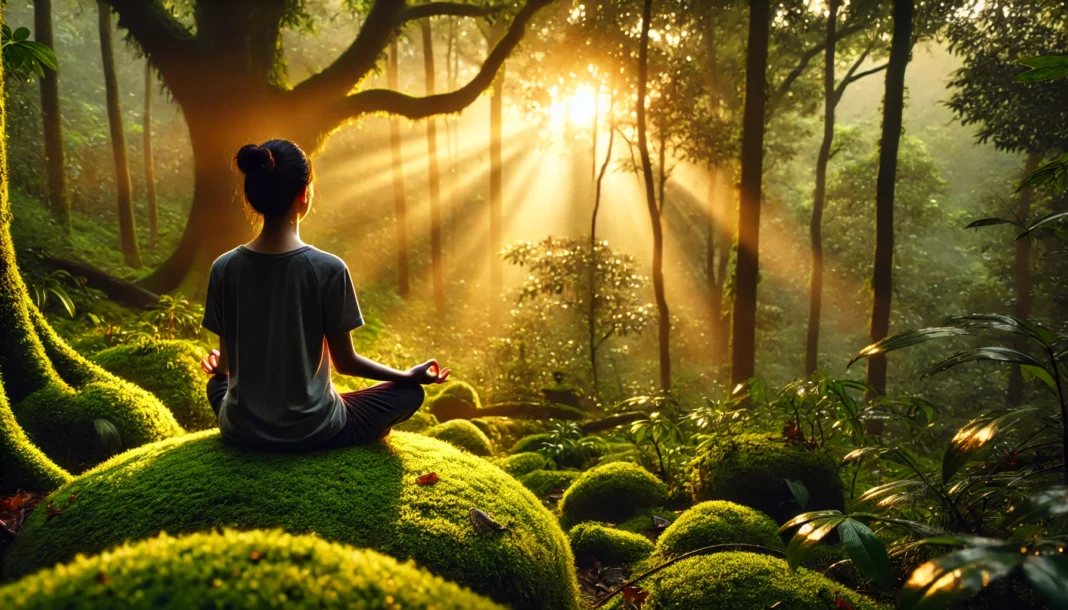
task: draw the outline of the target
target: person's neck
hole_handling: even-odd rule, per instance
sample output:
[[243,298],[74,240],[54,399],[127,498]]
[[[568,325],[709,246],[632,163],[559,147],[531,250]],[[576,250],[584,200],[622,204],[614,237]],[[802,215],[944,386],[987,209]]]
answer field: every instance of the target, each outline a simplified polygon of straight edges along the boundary
[[294,218],[277,218],[265,217],[260,234],[245,246],[257,252],[268,253],[282,253],[297,249],[305,245],[299,234],[299,222]]

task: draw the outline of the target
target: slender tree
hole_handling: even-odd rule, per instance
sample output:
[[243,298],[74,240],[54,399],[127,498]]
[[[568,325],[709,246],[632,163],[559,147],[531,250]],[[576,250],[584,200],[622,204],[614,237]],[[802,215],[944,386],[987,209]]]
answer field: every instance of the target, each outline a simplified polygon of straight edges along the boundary
[[107,108],[113,154],[115,181],[117,193],[117,213],[119,222],[120,244],[125,262],[129,267],[140,268],[142,264],[136,237],[136,230],[132,199],[132,189],[127,154],[127,150],[111,36],[111,14],[109,4],[102,0],[98,0],[99,33],[106,94]]
[[[402,141],[399,121],[396,116],[390,116],[390,138],[392,158],[392,169],[395,211],[396,255],[398,271],[398,292],[402,298],[407,298],[410,290],[408,245],[407,202],[404,178]],[[387,65],[387,86],[393,90],[398,90],[398,41],[395,35],[389,43],[389,57]]]
[[[604,161],[596,178],[595,186],[594,203],[591,215],[591,227],[589,244],[590,254],[589,267],[588,324],[588,334],[591,370],[593,383],[593,393],[596,397],[599,386],[599,376],[597,354],[600,345],[607,337],[602,338],[598,336],[596,321],[597,312],[599,303],[597,285],[598,255],[597,224],[603,188],[603,182],[610,164],[613,152],[615,136],[615,128],[614,123],[610,118],[609,127],[609,138]],[[613,109],[610,103],[609,115],[611,118]]]
[[153,91],[153,71],[150,63],[146,61],[145,68],[145,80],[143,126],[143,149],[146,197],[146,210],[148,218],[150,231],[149,247],[154,248],[158,245],[159,229],[155,175],[152,146],[152,116],[151,112]]
[[[442,216],[440,196],[440,175],[437,145],[437,120],[432,116],[427,119],[427,132],[430,218],[430,227],[433,298],[438,315],[445,315],[445,284],[442,239]],[[431,25],[429,19],[423,19],[421,25],[425,73],[426,93],[428,97],[435,95],[435,66]]]
[[[1032,244],[1030,239],[1019,239],[1015,242],[1014,265],[1014,302],[1013,315],[1020,319],[1027,319],[1031,316],[1033,299],[1032,290],[1033,265],[1032,258]],[[1010,370],[1008,389],[1008,400],[1010,404],[1019,404],[1023,397],[1024,381],[1022,371],[1019,366],[1013,366]],[[1021,190],[1018,197],[1016,217],[1025,222],[1031,216],[1035,190],[1032,186]],[[1042,159],[1040,154],[1032,152],[1027,155],[1024,171],[1024,177],[1030,176],[1038,167]]]
[[[49,200],[52,216],[65,232],[70,233],[70,196],[67,184],[58,81],[58,74],[54,71],[46,68],[40,82],[44,137],[45,157]],[[51,0],[34,0],[34,21],[36,33],[36,41],[50,48],[54,48]]]

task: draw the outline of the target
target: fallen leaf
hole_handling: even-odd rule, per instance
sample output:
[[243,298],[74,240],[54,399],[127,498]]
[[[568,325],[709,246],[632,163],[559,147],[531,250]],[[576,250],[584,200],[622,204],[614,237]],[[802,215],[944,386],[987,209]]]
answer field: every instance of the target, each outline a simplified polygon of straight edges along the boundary
[[260,552],[256,551],[252,551],[250,554],[249,559],[253,562],[258,562],[261,558],[262,556]]
[[50,501],[46,506],[46,522],[47,522],[64,511],[64,509],[53,505]]
[[671,523],[669,520],[652,514],[653,528],[656,530],[662,530],[667,528]]
[[835,595],[835,603],[836,607],[845,610],[854,610],[853,606],[849,602],[838,597],[837,592]]
[[0,498],[0,510],[7,512],[14,512],[25,505],[32,500],[33,496],[31,494],[18,490],[15,495],[4,498]]
[[435,483],[439,481],[439,478],[436,472],[430,472],[420,476],[416,478],[416,483],[421,486]]
[[97,582],[103,584],[107,584],[110,580],[108,575],[104,572],[99,572],[95,578]]
[[623,588],[621,592],[623,599],[629,602],[640,604],[648,597],[649,593],[648,591],[644,590],[637,586],[628,586]]
[[495,531],[506,531],[508,528],[495,521],[490,515],[476,508],[472,507],[469,511],[471,521],[477,532],[482,533],[487,533]]

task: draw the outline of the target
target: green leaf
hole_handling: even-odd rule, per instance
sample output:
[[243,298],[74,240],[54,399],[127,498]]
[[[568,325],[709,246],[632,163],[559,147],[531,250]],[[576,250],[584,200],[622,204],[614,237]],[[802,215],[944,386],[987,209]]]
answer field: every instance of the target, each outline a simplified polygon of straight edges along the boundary
[[1024,574],[1033,587],[1044,596],[1053,608],[1063,609],[1068,607],[1068,557],[1061,555],[1030,555],[1023,563],[1022,569]]
[[122,449],[122,442],[120,433],[114,424],[108,420],[104,419],[94,419],[93,424],[98,440],[102,448],[110,455],[119,453]]
[[969,229],[983,227],[1010,224],[1019,226],[1020,224],[1018,221],[1010,219],[998,218],[994,217],[992,218],[983,218],[974,221],[965,226],[965,229]]
[[1064,218],[1068,218],[1068,211],[1061,211],[1057,212],[1052,212],[1038,219],[1031,224],[1021,233],[1017,236],[1017,240],[1024,238],[1036,230],[1049,224],[1060,220]]
[[801,564],[807,552],[822,540],[832,531],[848,518],[840,515],[808,522],[802,526],[793,537],[787,547],[786,553],[788,565],[792,570],[796,570]]
[[30,30],[25,27],[20,27],[14,31],[11,38],[15,41],[20,42],[28,39],[30,34]]
[[1020,365],[1022,376],[1027,380],[1038,379],[1044,382],[1055,395],[1058,391],[1055,379],[1047,370],[1040,366],[1026,365]]
[[856,499],[857,504],[870,501],[877,501],[886,496],[912,488],[921,487],[925,485],[922,481],[907,479],[903,479],[876,486],[869,489]]
[[849,556],[859,571],[885,590],[893,586],[893,575],[891,565],[884,544],[869,527],[858,521],[851,519],[847,519],[838,526],[838,532]]
[[975,419],[961,427],[947,447],[943,457],[942,470],[942,480],[945,484],[957,471],[967,463],[974,454],[992,441],[999,432],[1015,423],[1022,415],[1032,411],[1029,409],[1020,409],[992,419],[987,417]]
[[56,287],[49,287],[49,292],[56,296],[68,314],[69,317],[74,318],[75,316],[75,306],[73,302],[66,292],[62,288]]
[[1029,355],[1014,349],[996,346],[969,349],[955,354],[937,363],[928,369],[922,376],[927,377],[947,370],[958,365],[971,362],[989,361],[1033,366],[1041,368],[1043,364]]
[[847,368],[851,366],[857,361],[861,359],[905,348],[931,340],[968,334],[964,329],[953,327],[932,327],[916,330],[910,330],[884,339],[861,350],[848,364]]
[[1068,56],[1052,55],[1054,56],[1036,56],[1023,58],[1016,60],[1021,64],[1030,68],[1068,67]]
[[806,510],[809,499],[809,491],[802,481],[795,481],[788,479],[784,479],[790,491],[798,505],[802,510]]
[[1062,486],[1055,486],[1032,495],[1025,500],[1009,507],[1003,525],[1007,529],[1023,523],[1032,523],[1060,519],[1068,516],[1068,487]]
[[807,523],[816,520],[843,515],[839,510],[822,510],[820,511],[814,511],[801,514],[791,519],[780,527],[779,533],[782,534],[793,528]]
[[28,41],[23,44],[33,55],[39,62],[53,71],[58,71],[58,61],[55,54],[52,49],[45,45],[34,41]]
[[952,602],[970,597],[992,582],[1004,577],[1023,561],[1024,556],[1017,551],[1013,552],[990,547],[976,547],[953,552],[921,565],[909,577],[899,599],[899,608],[903,610],[924,610],[945,608]]

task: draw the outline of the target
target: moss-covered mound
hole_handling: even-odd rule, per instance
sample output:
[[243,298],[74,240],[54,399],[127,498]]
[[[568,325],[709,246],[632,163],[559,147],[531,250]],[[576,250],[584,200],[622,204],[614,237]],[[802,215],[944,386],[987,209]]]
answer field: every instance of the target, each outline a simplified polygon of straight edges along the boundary
[[[825,610],[836,607],[836,596],[856,610],[878,610],[883,606],[815,572],[802,568],[795,572],[791,571],[784,560],[769,556],[742,552],[729,552],[697,556],[684,559],[642,580],[641,587],[650,593],[642,606],[643,610],[726,610],[780,608],[792,610]],[[622,601],[617,596],[608,607],[621,609]]]
[[532,452],[527,452],[504,457],[493,462],[503,470],[514,477],[520,477],[534,471],[546,468],[548,464],[548,460],[540,454]]
[[117,346],[100,352],[92,358],[94,362],[110,372],[145,389],[155,395],[172,413],[180,425],[191,431],[208,429],[216,425],[216,417],[207,399],[205,389],[205,376],[198,363],[203,356],[202,350],[188,341],[147,339],[133,344]]
[[477,392],[470,384],[460,381],[454,381],[447,384],[441,392],[427,400],[427,407],[440,421],[444,422],[455,419],[470,419],[476,416],[477,412],[482,406]]
[[785,480],[789,479],[803,482],[810,494],[807,510],[833,509],[844,510],[844,502],[841,483],[837,473],[837,462],[829,453],[812,450],[774,434],[743,434],[720,441],[695,460],[691,476],[693,494],[696,501],[713,500],[727,500],[763,511],[781,524],[803,511],[794,500]]
[[648,557],[654,551],[654,546],[645,536],[612,528],[597,523],[585,522],[575,526],[567,533],[571,547],[576,560],[581,563],[597,561],[604,565],[638,562]]
[[396,608],[497,609],[502,607],[416,567],[375,552],[324,541],[316,536],[292,536],[277,530],[196,534],[175,538],[167,535],[119,547],[89,558],[80,555],[72,563],[36,573],[0,589],[0,607],[10,610],[47,610],[55,608],[101,609],[110,608],[274,608],[288,607],[384,610]]
[[657,507],[649,509],[639,510],[622,522],[615,526],[618,529],[634,533],[653,533],[662,531],[662,528],[658,527],[653,516],[671,523],[678,519],[678,515],[670,510]]
[[407,420],[393,427],[397,430],[412,432],[420,432],[440,424],[436,417],[424,408],[420,408]]
[[487,456],[492,455],[493,451],[492,443],[485,434],[469,421],[465,420],[451,420],[422,431],[424,435],[442,440],[480,456]]
[[[399,559],[413,559],[423,568],[513,608],[575,608],[577,587],[566,537],[540,501],[511,477],[481,459],[419,434],[396,432],[381,442],[334,451],[302,454],[252,452],[224,445],[217,432],[207,431],[150,445],[122,454],[64,486],[47,499],[65,510],[46,522],[45,511],[34,511],[5,557],[3,574],[8,580],[70,559],[77,553],[93,554],[126,540],[144,539],[165,531],[173,535],[224,527],[244,529],[283,529],[295,535],[312,532],[330,540],[373,549]],[[480,533],[473,527],[468,511],[475,506],[509,529],[505,532]],[[429,485],[417,485],[417,477],[435,471],[440,481]],[[77,499],[67,506],[72,493]]]
[[70,481],[72,476],[59,466],[32,443],[12,412],[0,379],[0,494],[14,493],[18,490],[44,490],[53,489]]
[[543,430],[545,426],[543,422],[537,420],[523,419],[505,416],[483,416],[469,420],[488,436],[495,446],[499,448],[510,447],[520,438]]
[[573,524],[588,520],[599,521],[618,521],[628,517],[638,510],[663,504],[668,496],[668,487],[649,472],[637,465],[628,463],[613,463],[598,466],[583,474],[565,493],[559,505],[565,521]]
[[543,448],[549,442],[551,435],[544,433],[539,433],[522,437],[515,443],[510,452],[514,454],[537,451]]
[[778,536],[778,525],[767,515],[754,509],[727,501],[710,501],[698,504],[684,512],[675,522],[665,529],[657,542],[656,554],[667,557],[674,556],[700,548],[719,544],[740,543],[765,546],[780,549],[784,546]]
[[549,494],[554,489],[567,490],[583,473],[578,471],[566,470],[535,470],[519,477],[521,483],[539,497],[543,497]]

